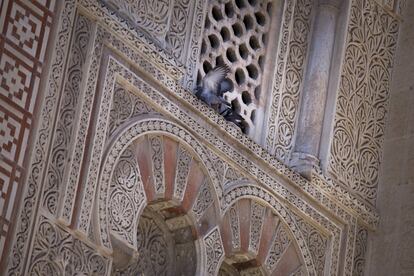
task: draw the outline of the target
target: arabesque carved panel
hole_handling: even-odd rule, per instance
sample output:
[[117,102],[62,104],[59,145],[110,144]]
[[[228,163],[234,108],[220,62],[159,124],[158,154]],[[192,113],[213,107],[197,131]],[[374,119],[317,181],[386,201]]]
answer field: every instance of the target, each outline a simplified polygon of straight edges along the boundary
[[386,115],[394,53],[396,47],[399,25],[398,21],[386,12],[374,0],[353,0],[351,7],[346,46],[338,94],[328,168],[333,177],[358,195],[374,204],[377,194],[378,172],[381,160]]

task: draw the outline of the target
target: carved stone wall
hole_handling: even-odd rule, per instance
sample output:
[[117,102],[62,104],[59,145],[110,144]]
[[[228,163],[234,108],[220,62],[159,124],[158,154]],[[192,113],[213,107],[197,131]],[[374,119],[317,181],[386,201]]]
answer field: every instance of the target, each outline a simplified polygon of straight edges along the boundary
[[[249,133],[250,129],[254,129],[257,110],[259,106],[263,106],[264,101],[261,97],[261,93],[265,90],[263,80],[266,56],[271,55],[272,49],[267,50],[268,36],[271,35],[270,28],[272,21],[273,10],[277,8],[272,6],[273,2],[269,0],[263,1],[240,1],[231,0],[227,1],[210,1],[204,25],[204,33],[201,48],[198,75],[198,83],[213,68],[220,65],[227,65],[230,69],[229,77],[235,85],[233,90],[225,94],[225,99],[231,104],[233,109],[245,119],[244,133]],[[276,19],[273,19],[273,24],[275,24]]]
[[276,55],[275,73],[274,74],[269,108],[267,118],[267,132],[265,145],[268,151],[272,153],[281,160],[288,161],[293,145],[293,140],[298,113],[300,95],[304,74],[304,70],[310,36],[311,21],[312,19],[313,0],[286,0],[284,6],[283,17],[280,31],[278,51]]
[[379,166],[381,161],[385,122],[388,107],[389,89],[393,63],[393,59],[397,41],[399,22],[374,1],[370,0],[353,0],[351,6],[346,45],[337,99],[328,169],[332,176],[355,193],[371,203],[374,203],[377,195],[378,174]]
[[[273,85],[270,117],[267,150],[253,141],[196,98],[187,88],[193,84],[202,38],[201,31],[204,20],[205,1],[119,1],[69,0],[59,2],[55,38],[50,56],[50,70],[44,73],[44,96],[27,176],[11,242],[12,249],[2,268],[7,275],[77,273],[106,275],[125,272],[164,273],[174,262],[179,274],[212,275],[227,273],[262,275],[350,275],[362,272],[366,249],[366,234],[377,226],[378,216],[376,210],[332,180],[319,175],[309,182],[279,160],[285,160],[292,148],[291,129],[295,129],[297,108],[299,101],[312,17],[313,0],[284,1],[280,36]],[[233,1],[243,16],[236,25],[248,28],[252,18],[260,25],[262,14],[268,21],[270,12],[257,1]],[[351,18],[366,19],[367,27],[376,30],[377,17],[353,9]],[[390,18],[374,5],[370,11],[386,22]],[[387,36],[375,41],[379,44],[392,42],[394,31]],[[218,19],[219,13],[213,4],[208,16]],[[189,270],[184,270],[187,258],[195,265]],[[364,33],[351,23],[354,36]],[[354,7],[368,1],[354,0]],[[148,243],[149,237],[155,237],[156,243]],[[226,12],[225,4],[220,11],[223,16]],[[263,37],[264,32],[255,31],[256,35]],[[363,46],[373,46],[364,40]],[[244,11],[242,3],[250,7]]]

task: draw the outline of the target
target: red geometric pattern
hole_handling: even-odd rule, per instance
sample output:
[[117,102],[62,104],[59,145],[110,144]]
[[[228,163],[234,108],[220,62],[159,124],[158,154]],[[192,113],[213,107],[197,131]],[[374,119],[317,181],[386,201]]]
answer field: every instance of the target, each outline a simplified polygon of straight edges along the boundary
[[4,263],[10,238],[12,234],[14,219],[22,188],[23,176],[26,172],[25,166],[29,160],[28,147],[31,139],[33,118],[39,110],[36,102],[39,94],[39,86],[54,13],[56,0],[0,0],[0,257],[0,268]]

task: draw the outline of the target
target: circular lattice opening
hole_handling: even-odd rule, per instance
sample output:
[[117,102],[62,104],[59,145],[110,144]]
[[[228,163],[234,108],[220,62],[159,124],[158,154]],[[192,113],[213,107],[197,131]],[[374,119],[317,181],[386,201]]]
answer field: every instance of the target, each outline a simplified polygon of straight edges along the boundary
[[244,104],[248,105],[252,102],[251,97],[248,91],[243,91],[242,94],[242,100]]
[[235,3],[238,8],[241,9],[247,6],[246,5],[246,4],[244,0],[235,0]]
[[251,36],[249,40],[249,44],[252,49],[255,50],[256,50],[260,48],[260,44],[256,37],[255,36]]
[[233,4],[231,3],[233,2],[229,2],[225,4],[225,13],[229,18],[233,17],[235,13]]
[[239,48],[239,52],[240,56],[244,59],[247,59],[249,52],[249,51],[246,45],[244,43],[240,45]]
[[200,52],[201,50],[201,54],[205,54],[207,49],[207,47],[205,42],[203,39],[202,43],[201,48]]
[[258,4],[258,0],[248,0],[249,4],[253,7],[254,7]]
[[258,60],[259,65],[262,70],[264,67],[264,57],[265,56],[261,55]]
[[254,91],[254,93],[256,100],[259,100],[260,98],[261,91],[260,86],[257,86]]
[[231,35],[230,32],[227,27],[222,27],[221,31],[220,32],[221,36],[223,40],[223,42],[225,42],[229,40]]
[[266,19],[265,15],[262,15],[264,14],[260,12],[256,12],[255,15],[256,21],[259,25],[264,26],[266,23]]
[[238,85],[242,85],[245,81],[245,75],[242,69],[238,68],[236,71],[235,76],[236,81]]
[[253,110],[251,113],[250,117],[252,122],[254,123],[255,122],[256,114],[256,110]]
[[226,56],[227,58],[230,62],[234,62],[238,59],[237,58],[235,51],[234,52],[233,48],[228,48],[226,52]]
[[215,49],[219,47],[220,43],[219,39],[216,35],[212,34],[208,36],[208,38],[210,42],[211,47]]
[[203,69],[205,73],[208,73],[212,68],[211,64],[207,61],[206,60],[203,64]]
[[212,10],[212,14],[213,18],[217,21],[219,21],[223,19],[223,16],[221,11],[219,7],[218,6],[214,6]]
[[250,15],[246,15],[243,20],[243,22],[245,26],[246,30],[250,30],[254,28],[254,20]]
[[257,67],[252,64],[251,64],[246,67],[249,77],[253,79],[257,79],[259,73]]
[[242,26],[238,23],[234,23],[232,26],[233,31],[234,35],[238,36],[236,37],[241,37],[243,34],[243,30]]

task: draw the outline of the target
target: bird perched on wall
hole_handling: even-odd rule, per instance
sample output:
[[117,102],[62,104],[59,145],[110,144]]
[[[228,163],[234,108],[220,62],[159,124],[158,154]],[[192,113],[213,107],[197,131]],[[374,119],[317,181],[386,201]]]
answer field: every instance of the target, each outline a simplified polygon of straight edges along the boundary
[[202,80],[201,85],[196,88],[196,96],[207,104],[219,113],[228,121],[232,122],[244,131],[244,120],[242,116],[238,114],[233,110],[231,105],[225,100],[223,96],[225,92],[231,91],[233,88],[233,84],[231,80],[226,77],[230,70],[227,66],[217,66],[217,67],[208,72]]
[[201,85],[196,88],[196,96],[218,112],[222,104],[228,106],[229,106],[229,102],[228,104],[223,97],[224,93],[233,89],[233,84],[231,80],[226,77],[230,69],[226,66],[218,66],[208,72],[202,80]]

